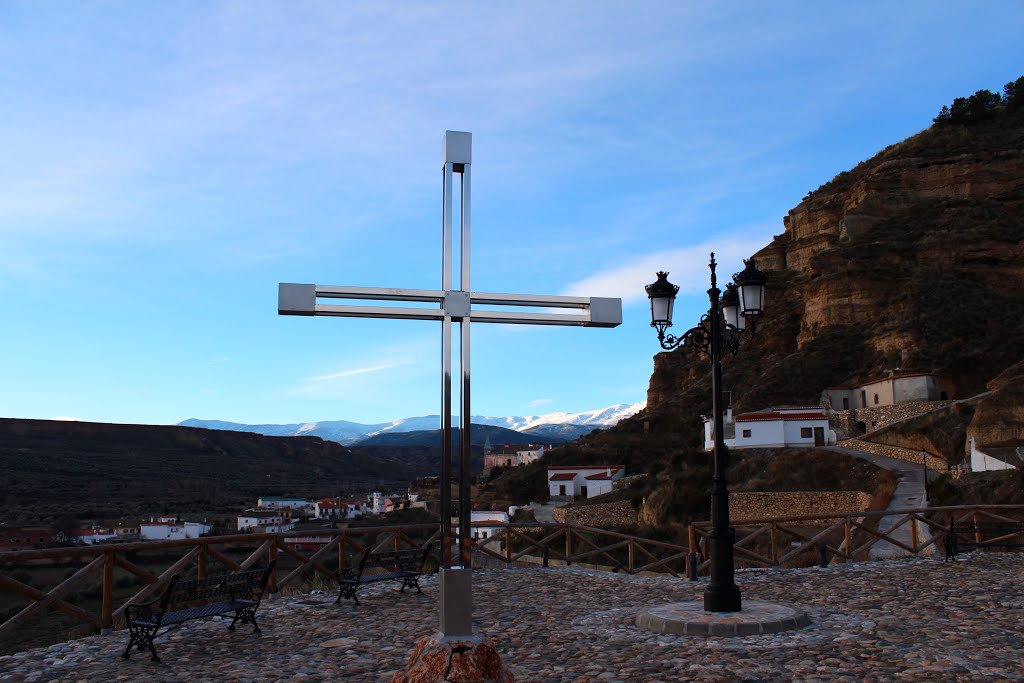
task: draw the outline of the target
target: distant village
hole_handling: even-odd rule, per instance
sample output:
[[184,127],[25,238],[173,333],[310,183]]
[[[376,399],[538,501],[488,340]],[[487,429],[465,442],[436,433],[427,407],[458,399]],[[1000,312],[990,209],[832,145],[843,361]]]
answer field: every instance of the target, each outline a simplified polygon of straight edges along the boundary
[[[778,406],[736,416],[727,405],[723,422],[725,444],[731,449],[832,446],[840,440],[855,437],[882,426],[890,417],[885,410],[900,405],[927,407],[952,400],[952,384],[948,378],[928,373],[901,373],[897,370],[877,379],[854,386],[831,387],[823,391],[820,406]],[[411,489],[403,494],[370,493],[356,498],[329,497],[317,500],[303,497],[261,496],[254,506],[238,513],[234,533],[289,533],[288,544],[299,552],[315,552],[326,546],[331,538],[317,534],[326,528],[402,510],[421,509],[436,512],[437,500],[427,501]],[[185,519],[179,515],[160,515],[138,523],[102,527],[94,524],[62,531],[39,527],[0,527],[0,551],[68,545],[184,540],[214,533],[214,527],[205,520]],[[585,466],[547,466],[547,495],[551,502],[566,504],[601,496],[623,487],[629,480],[624,465],[611,463]],[[529,445],[518,450],[507,445],[495,453],[488,442],[485,448],[482,477],[487,479],[505,469],[527,465],[541,460],[550,447]],[[527,501],[506,510],[473,510],[473,539],[488,539],[499,527],[486,527],[486,523],[507,524],[516,510],[529,505]],[[981,451],[971,437],[967,467],[974,471],[1015,469],[1015,465],[994,458]],[[704,415],[704,449],[712,451],[714,443],[714,419]]]

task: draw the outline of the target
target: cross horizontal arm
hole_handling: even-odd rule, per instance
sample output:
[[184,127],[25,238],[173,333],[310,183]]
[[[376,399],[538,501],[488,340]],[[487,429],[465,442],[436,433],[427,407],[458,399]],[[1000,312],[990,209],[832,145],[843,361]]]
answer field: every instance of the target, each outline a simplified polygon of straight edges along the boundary
[[[573,325],[593,327],[614,327],[621,324],[621,300],[612,298],[509,294],[469,292],[467,306],[466,293],[455,291],[355,287],[281,283],[279,287],[279,315],[319,315],[347,317],[441,320],[447,315],[459,320],[468,319],[474,322],[553,325]],[[317,298],[356,299],[385,301],[434,302],[441,304],[440,309],[318,304]],[[471,309],[475,305],[581,309],[579,314],[478,310]]]

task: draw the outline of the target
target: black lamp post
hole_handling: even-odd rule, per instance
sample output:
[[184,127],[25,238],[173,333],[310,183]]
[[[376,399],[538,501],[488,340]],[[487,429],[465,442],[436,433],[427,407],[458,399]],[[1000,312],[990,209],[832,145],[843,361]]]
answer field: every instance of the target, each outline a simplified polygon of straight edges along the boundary
[[656,327],[661,347],[669,351],[682,346],[710,358],[712,369],[714,432],[714,460],[710,544],[711,566],[710,581],[704,593],[704,610],[710,612],[741,612],[741,593],[735,583],[733,554],[734,532],[730,526],[726,471],[728,464],[728,451],[724,441],[721,364],[723,348],[735,356],[741,342],[752,338],[756,320],[763,310],[764,292],[767,277],[756,269],[755,259],[744,260],[745,269],[734,275],[723,296],[717,286],[716,261],[710,253],[711,287],[708,291],[711,306],[698,325],[678,337],[664,333],[671,326],[674,301],[679,288],[667,280],[668,272],[657,272],[657,281],[645,287],[651,303],[652,327]]

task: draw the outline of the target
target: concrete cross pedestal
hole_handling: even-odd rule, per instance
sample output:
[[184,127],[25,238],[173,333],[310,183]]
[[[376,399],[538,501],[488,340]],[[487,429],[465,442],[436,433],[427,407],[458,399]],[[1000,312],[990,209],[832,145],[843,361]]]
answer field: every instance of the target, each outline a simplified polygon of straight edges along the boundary
[[[440,321],[442,330],[441,371],[442,378],[441,445],[442,454],[440,496],[442,556],[440,577],[441,593],[441,641],[472,638],[470,459],[471,452],[470,353],[470,322],[599,327],[615,327],[621,324],[621,299],[613,298],[485,293],[470,290],[470,174],[472,159],[471,133],[446,131],[443,141],[442,289],[434,290],[357,287],[283,283],[279,285],[279,313],[283,315],[386,318]],[[452,562],[451,494],[452,432],[452,322],[459,324],[461,371],[459,525],[459,561]],[[454,207],[453,179],[457,174],[461,179],[458,208],[459,225],[459,288],[453,287],[453,221]],[[322,304],[319,299],[340,299],[439,304],[437,308]],[[515,308],[498,310],[481,306]],[[543,312],[527,312],[522,309],[538,309]]]

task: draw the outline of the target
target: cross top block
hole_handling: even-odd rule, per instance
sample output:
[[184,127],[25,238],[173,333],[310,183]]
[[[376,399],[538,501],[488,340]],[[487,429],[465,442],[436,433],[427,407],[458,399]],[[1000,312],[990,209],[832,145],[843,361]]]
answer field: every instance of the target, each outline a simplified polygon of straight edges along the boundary
[[450,163],[467,165],[472,163],[472,134],[468,132],[446,131],[443,137],[442,146],[442,164]]

